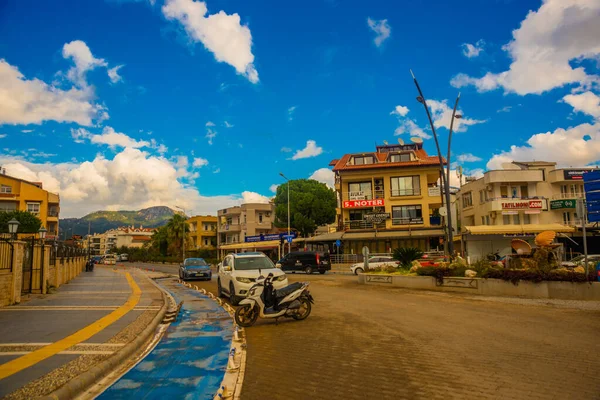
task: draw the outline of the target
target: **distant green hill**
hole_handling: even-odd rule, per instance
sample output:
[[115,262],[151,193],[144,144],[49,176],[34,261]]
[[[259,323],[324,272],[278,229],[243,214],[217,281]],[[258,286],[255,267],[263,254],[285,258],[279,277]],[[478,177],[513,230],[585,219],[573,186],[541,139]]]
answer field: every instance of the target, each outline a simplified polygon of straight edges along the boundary
[[108,230],[124,226],[133,226],[137,227],[141,226],[151,228],[165,225],[168,221],[176,212],[170,208],[165,206],[157,206],[135,211],[98,211],[87,215],[81,218],[69,218],[61,219],[59,224],[61,239],[64,231],[69,236],[72,234],[85,236],[88,232],[88,224],[91,225],[91,233],[102,233]]

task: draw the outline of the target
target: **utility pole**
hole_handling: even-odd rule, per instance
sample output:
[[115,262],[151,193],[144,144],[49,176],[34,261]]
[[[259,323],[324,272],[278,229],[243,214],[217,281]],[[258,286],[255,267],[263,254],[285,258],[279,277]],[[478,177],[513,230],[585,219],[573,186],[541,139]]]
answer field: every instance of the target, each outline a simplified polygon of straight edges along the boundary
[[[287,182],[287,231],[288,239],[290,236],[290,181],[284,174],[280,172],[280,176],[282,176]],[[288,242],[288,253],[291,252],[291,242]],[[285,242],[284,245],[285,247]]]
[[91,237],[90,239],[91,225],[91,221],[88,221],[88,257],[87,257],[89,261],[90,257],[91,251],[90,245],[90,243]]

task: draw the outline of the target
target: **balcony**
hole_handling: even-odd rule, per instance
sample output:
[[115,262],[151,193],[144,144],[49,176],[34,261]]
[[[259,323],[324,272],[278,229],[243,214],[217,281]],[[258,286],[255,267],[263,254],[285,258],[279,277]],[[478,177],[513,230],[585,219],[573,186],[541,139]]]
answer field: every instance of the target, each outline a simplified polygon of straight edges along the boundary
[[543,182],[543,170],[496,170],[494,171],[490,171],[484,174],[484,184],[503,183],[510,183],[533,182]]
[[385,222],[380,223],[375,225],[373,222],[367,222],[363,220],[358,220],[356,221],[348,221],[344,222],[343,227],[343,231],[356,230],[376,229],[385,229]]
[[57,218],[59,217],[59,210],[53,209],[49,209],[47,215],[48,217]]
[[223,224],[219,226],[219,231],[241,231],[241,225],[239,224]]
[[343,201],[358,200],[365,200],[382,199],[385,197],[385,193],[382,189],[378,191],[368,192],[344,192],[342,198]]
[[441,217],[439,216],[436,217],[432,216],[428,219],[430,220],[430,225],[433,226],[440,226],[441,224]]
[[552,199],[556,200],[583,199],[584,197],[584,193],[561,193],[559,194],[553,194]]
[[416,189],[412,188],[414,189],[403,189],[391,190],[391,195],[392,197],[411,196],[418,196],[422,195],[420,189]]
[[417,217],[405,217],[401,218],[392,218],[392,225],[396,226],[399,225],[408,225],[406,226],[415,225],[420,225],[424,224],[424,221],[422,217],[421,218]]

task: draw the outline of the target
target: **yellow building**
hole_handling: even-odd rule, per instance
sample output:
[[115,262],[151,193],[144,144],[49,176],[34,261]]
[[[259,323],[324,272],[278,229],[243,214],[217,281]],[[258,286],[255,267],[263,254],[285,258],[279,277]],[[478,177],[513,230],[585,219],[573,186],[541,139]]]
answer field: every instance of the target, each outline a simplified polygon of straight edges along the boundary
[[189,235],[192,243],[192,250],[199,249],[212,249],[216,247],[217,243],[217,217],[207,215],[205,216],[200,215],[189,218],[186,222],[188,223],[190,231]]
[[[338,197],[337,219],[338,223],[337,235],[343,244],[343,253],[359,254],[364,246],[368,247],[371,253],[387,253],[398,247],[417,247],[424,251],[443,249],[443,232],[439,211],[442,204],[441,191],[438,182],[440,175],[439,157],[428,156],[422,146],[422,142],[417,143],[377,146],[375,152],[348,154],[331,162],[335,176],[335,187]],[[333,238],[336,234],[328,234]]]
[[0,173],[0,211],[28,211],[35,215],[42,221],[42,225],[48,230],[46,238],[52,239],[58,236],[59,215],[60,209],[59,205],[60,201],[59,195],[43,190],[42,183],[38,182],[31,182],[16,178]]

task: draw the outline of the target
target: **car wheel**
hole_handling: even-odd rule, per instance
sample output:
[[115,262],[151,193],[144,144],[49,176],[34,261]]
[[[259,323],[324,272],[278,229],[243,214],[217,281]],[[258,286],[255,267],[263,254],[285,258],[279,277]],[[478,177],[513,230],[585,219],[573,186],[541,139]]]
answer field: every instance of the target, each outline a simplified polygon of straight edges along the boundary
[[320,275],[321,274],[325,274],[326,271],[324,270],[319,270]]
[[217,297],[221,298],[225,297],[223,292],[222,289],[221,283],[220,279],[218,279],[217,284]]
[[362,268],[358,268],[356,269],[355,270],[355,275],[359,275],[357,274],[362,273],[364,272],[364,269]]
[[312,274],[313,272],[313,270],[311,266],[307,266],[306,268],[305,266],[305,273],[308,274]]
[[235,306],[236,306],[239,304],[240,300],[235,294],[235,288],[233,284],[234,283],[230,283],[229,290],[229,299],[231,304]]

